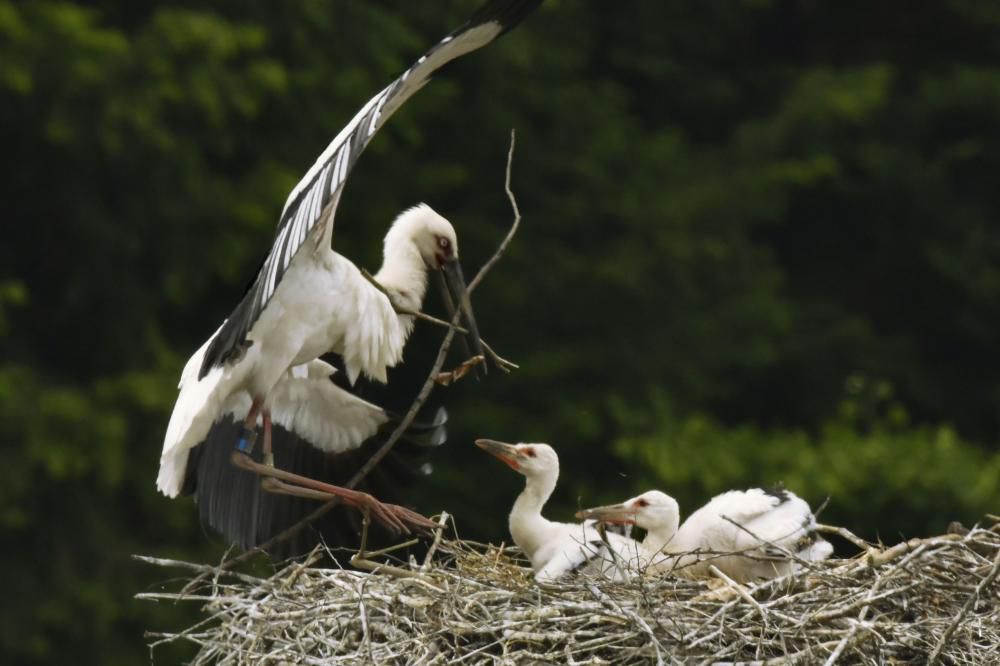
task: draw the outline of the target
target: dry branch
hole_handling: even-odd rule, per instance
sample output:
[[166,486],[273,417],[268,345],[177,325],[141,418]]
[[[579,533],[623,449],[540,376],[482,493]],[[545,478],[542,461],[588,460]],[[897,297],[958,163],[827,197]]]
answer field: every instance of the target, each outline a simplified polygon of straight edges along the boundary
[[[925,664],[932,660],[950,664],[988,664],[1000,650],[1000,556],[984,557],[981,552],[1000,553],[1000,533],[979,526],[957,539],[931,538],[886,551],[897,556],[829,561],[775,583],[745,587],[742,594],[725,601],[709,597],[706,584],[667,576],[617,583],[600,578],[580,578],[539,588],[518,550],[441,538],[427,562],[390,562],[411,577],[292,565],[264,579],[208,567],[219,577],[199,585],[196,599],[203,605],[206,619],[183,632],[155,634],[156,641],[187,641],[199,647],[193,664],[286,662],[310,664],[399,663],[562,663],[671,664],[733,662],[753,664]],[[202,566],[150,559],[150,564],[198,572]],[[180,599],[180,595],[160,591],[155,599]]]

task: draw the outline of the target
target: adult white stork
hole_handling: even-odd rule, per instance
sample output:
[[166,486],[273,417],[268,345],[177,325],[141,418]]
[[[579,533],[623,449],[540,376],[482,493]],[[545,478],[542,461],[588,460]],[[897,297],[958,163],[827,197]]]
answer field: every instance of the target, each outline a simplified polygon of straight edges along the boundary
[[[280,470],[307,471],[313,478],[332,483],[343,483],[372,453],[398,423],[398,417],[336,385],[337,369],[321,360],[290,368],[271,391],[274,465]],[[182,493],[195,495],[201,521],[232,543],[246,550],[262,545],[315,510],[316,503],[299,497],[265,492],[257,474],[230,464],[230,453],[251,403],[250,393],[240,390],[229,397],[222,408],[223,417],[213,425],[204,441],[193,449],[185,464]],[[446,440],[446,413],[442,407],[430,424],[413,423],[387,457],[381,461],[353,492],[368,490],[381,497],[392,494],[416,471],[425,471],[424,455]],[[271,554],[282,557],[306,554],[322,538],[328,543],[346,542],[359,527],[353,514],[328,513],[294,536],[270,546]],[[382,519],[402,530],[394,513]]]
[[515,501],[509,517],[509,529],[514,543],[525,553],[532,565],[537,582],[550,582],[573,572],[599,573],[617,579],[625,576],[626,566],[624,560],[634,560],[638,545],[632,540],[615,533],[599,533],[594,522],[564,523],[551,521],[542,516],[542,509],[554,490],[559,477],[559,458],[552,447],[542,443],[528,443],[510,444],[488,439],[476,439],[475,444],[526,477],[525,488]]
[[678,528],[680,513],[678,504],[672,497],[658,490],[648,491],[623,503],[584,510],[577,513],[577,517],[612,523],[633,524],[648,531],[640,549],[639,569],[652,573],[672,572],[686,577],[697,578],[710,576],[710,564],[738,582],[749,582],[783,576],[799,569],[802,561],[821,561],[832,555],[832,546],[817,535],[815,518],[808,504],[793,493],[782,488],[768,489],[752,488],[744,491],[734,490],[720,494],[695,512]]
[[[246,430],[236,447],[245,452],[252,450],[259,415],[263,426],[265,455],[271,452],[272,390],[289,369],[332,351],[342,356],[350,383],[362,374],[385,383],[387,368],[399,363],[414,317],[399,311],[418,311],[422,304],[429,270],[443,275],[455,304],[463,311],[464,324],[478,353],[481,345],[458,260],[458,243],[452,224],[423,204],[400,214],[385,237],[383,265],[375,277],[385,292],[372,285],[352,262],[331,250],[334,213],[347,177],[365,147],[390,116],[444,64],[493,41],[537,6],[541,0],[493,0],[423,55],[418,61],[367,103],[329,145],[290,194],[281,213],[274,243],[243,299],[214,335],[190,358],[181,375],[180,392],[167,429],[156,486],[169,497],[178,495],[189,450],[204,440],[231,395],[245,390],[252,398],[244,420]],[[345,492],[330,485],[322,489],[384,517],[373,498]],[[404,523],[413,523],[415,515],[385,508]]]

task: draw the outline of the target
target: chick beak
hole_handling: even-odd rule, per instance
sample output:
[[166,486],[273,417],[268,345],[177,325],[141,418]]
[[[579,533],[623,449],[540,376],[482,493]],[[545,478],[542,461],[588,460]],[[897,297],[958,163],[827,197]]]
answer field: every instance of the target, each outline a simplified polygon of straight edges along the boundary
[[576,513],[576,518],[581,520],[590,519],[611,524],[635,525],[635,511],[622,503],[581,510]]
[[516,471],[520,471],[520,462],[519,464],[520,453],[514,445],[489,439],[478,439],[474,441],[478,447],[502,461]]

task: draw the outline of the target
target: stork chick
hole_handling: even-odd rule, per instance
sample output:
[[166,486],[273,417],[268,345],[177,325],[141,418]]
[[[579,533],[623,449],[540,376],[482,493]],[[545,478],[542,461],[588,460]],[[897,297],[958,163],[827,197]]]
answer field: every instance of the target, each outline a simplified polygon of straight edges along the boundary
[[509,527],[512,539],[531,561],[537,583],[550,582],[572,572],[584,570],[590,573],[598,572],[616,578],[622,578],[626,560],[635,558],[638,544],[618,534],[608,533],[602,537],[592,521],[581,523],[564,523],[551,521],[542,516],[542,509],[554,491],[559,475],[559,459],[553,448],[545,443],[528,443],[510,444],[488,439],[476,439],[476,445],[500,460],[526,478],[525,488],[515,501],[509,517]]
[[816,520],[808,504],[793,493],[784,489],[752,488],[744,491],[734,490],[720,494],[695,512],[681,526],[678,502],[659,490],[648,491],[623,503],[584,510],[577,513],[577,517],[613,523],[632,524],[648,531],[640,545],[639,570],[651,573],[673,572],[686,577],[697,578],[709,576],[711,564],[738,583],[780,577],[798,570],[802,561],[820,561],[832,555],[832,546],[815,533]]

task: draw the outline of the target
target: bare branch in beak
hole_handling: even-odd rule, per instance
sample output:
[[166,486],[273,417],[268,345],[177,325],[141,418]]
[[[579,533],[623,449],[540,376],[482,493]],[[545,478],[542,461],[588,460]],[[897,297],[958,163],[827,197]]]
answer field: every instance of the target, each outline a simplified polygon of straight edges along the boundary
[[[460,264],[456,257],[446,261],[441,268],[443,279],[441,283],[442,298],[450,317],[454,317],[456,308],[461,310],[464,321],[468,334],[462,337],[463,351],[468,359],[474,356],[484,355],[484,350],[472,309],[471,303]],[[487,374],[485,363],[482,367],[482,374]],[[479,377],[478,366],[476,372]]]

